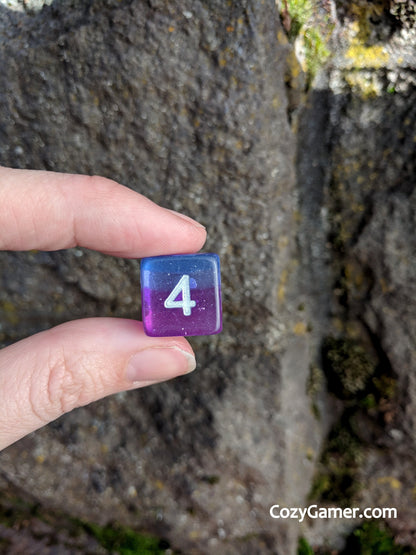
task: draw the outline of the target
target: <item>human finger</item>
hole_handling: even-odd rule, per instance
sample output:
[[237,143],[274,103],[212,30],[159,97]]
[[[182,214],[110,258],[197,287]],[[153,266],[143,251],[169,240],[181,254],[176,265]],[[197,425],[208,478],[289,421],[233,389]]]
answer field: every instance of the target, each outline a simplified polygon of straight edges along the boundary
[[183,337],[159,338],[145,336],[141,323],[131,320],[107,318],[90,318],[66,323],[18,342],[0,351],[0,450],[29,433],[77,407],[86,405],[98,399],[114,393],[166,380],[191,371],[195,368],[195,358],[191,347]]
[[197,252],[203,245],[207,236],[204,227],[191,218],[161,207],[140,194],[111,180],[102,177],[29,170],[18,170],[0,167],[0,250],[57,250],[77,246],[85,247],[116,256],[136,258],[166,254]]

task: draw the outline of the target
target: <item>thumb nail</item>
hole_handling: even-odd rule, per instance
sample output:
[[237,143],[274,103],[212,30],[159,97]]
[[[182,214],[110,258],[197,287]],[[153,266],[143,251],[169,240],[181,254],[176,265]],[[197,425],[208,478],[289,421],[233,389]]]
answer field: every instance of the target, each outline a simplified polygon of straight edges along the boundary
[[173,210],[169,209],[168,209],[171,213],[183,220],[184,220],[198,228],[206,229],[205,228],[205,226],[204,226],[192,218],[188,216]]
[[133,382],[138,382],[152,380],[164,380],[193,371],[196,366],[196,361],[194,356],[189,352],[183,350],[176,346],[170,347],[154,347],[145,349],[133,355],[128,362],[126,370],[126,380]]

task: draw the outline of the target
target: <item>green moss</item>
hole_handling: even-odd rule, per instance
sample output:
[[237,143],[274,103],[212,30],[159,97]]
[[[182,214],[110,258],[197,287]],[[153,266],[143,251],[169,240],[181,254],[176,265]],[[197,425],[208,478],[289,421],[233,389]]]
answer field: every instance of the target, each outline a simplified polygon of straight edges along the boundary
[[318,421],[320,418],[320,412],[318,404],[317,399],[320,394],[325,388],[325,378],[322,369],[315,365],[311,365],[308,378],[306,385],[306,394],[310,397],[311,401],[311,412]]
[[[310,494],[310,499],[334,502],[339,505],[351,506],[358,498],[362,485],[359,478],[368,443],[382,431],[386,415],[392,413],[397,395],[397,380],[375,355],[367,351],[356,339],[327,337],[322,350],[324,370],[327,378],[328,388],[344,403],[344,412],[329,434],[321,454]],[[363,434],[363,424],[366,430]]]
[[149,535],[140,534],[129,528],[116,525],[112,526],[106,526],[102,527],[95,524],[82,522],[80,523],[85,530],[96,538],[101,545],[111,553],[117,553],[121,555],[163,555],[170,546],[164,541]]
[[209,484],[209,485],[213,485],[217,484],[220,480],[220,476],[216,475],[205,475],[200,479],[205,482]]
[[319,18],[316,6],[311,0],[286,0],[281,3],[281,17],[290,41],[293,42],[298,39],[301,41],[304,58],[303,69],[307,76],[307,80],[310,85],[318,70],[326,61],[330,55],[330,51],[328,47],[328,43],[331,32],[331,27],[326,20],[324,23]]
[[[308,21],[313,13],[313,6],[310,0],[287,0],[287,8],[290,18],[290,28],[288,32],[289,38],[294,39],[298,36],[302,28]],[[283,8],[285,8],[284,3],[282,1]]]
[[[167,550],[172,555],[178,554],[171,549],[166,541],[148,534],[139,533],[131,528],[118,525],[101,526],[72,517],[60,511],[50,510],[32,502],[15,496],[3,490],[0,496],[0,524],[4,527],[18,531],[25,528],[31,534],[32,525],[37,528],[39,520],[45,524],[44,531],[36,537],[46,542],[51,549],[56,548],[57,552],[61,549],[76,549],[80,553],[81,546],[97,542],[102,546],[101,552],[123,555],[160,555],[165,554]],[[0,552],[3,547],[2,543],[8,539],[0,538]]]
[[358,480],[358,470],[363,458],[363,447],[359,439],[355,434],[352,429],[348,418],[344,418],[334,427],[329,436],[324,449],[318,466],[318,470],[314,478],[309,498],[312,500],[317,500],[334,502],[343,506],[350,506],[362,487]]
[[384,399],[389,401],[393,400],[396,396],[397,392],[397,380],[393,377],[385,375],[382,375],[378,377],[374,377],[372,381],[379,398]]
[[305,538],[301,537],[300,537],[298,541],[298,544],[297,555],[314,555],[314,551]]
[[394,540],[394,537],[390,530],[382,523],[371,521],[365,523],[354,531],[347,540],[346,553],[353,553],[357,555],[395,555],[416,554],[415,550],[406,546],[397,545]]
[[10,495],[6,492],[2,492],[1,496],[0,511],[0,522],[4,527],[10,528],[22,521],[27,520],[33,516],[37,516],[37,508],[35,504],[26,501],[20,498],[14,497]]
[[377,406],[377,401],[374,394],[372,393],[367,394],[362,400],[360,404],[364,409],[368,410],[372,410],[376,408]]
[[328,49],[326,40],[318,29],[314,28],[306,28],[304,34],[306,65],[308,70],[309,80],[312,81],[321,66],[326,62],[330,55],[330,50]]

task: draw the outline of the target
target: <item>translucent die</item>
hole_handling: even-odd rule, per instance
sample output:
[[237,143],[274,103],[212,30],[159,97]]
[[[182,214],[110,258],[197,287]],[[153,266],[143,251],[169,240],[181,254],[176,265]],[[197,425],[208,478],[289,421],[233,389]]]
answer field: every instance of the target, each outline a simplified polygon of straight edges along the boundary
[[220,265],[219,258],[217,254],[203,253],[199,254],[173,255],[144,258],[141,262],[141,279],[143,323],[146,334],[152,336],[187,336],[216,334],[222,330],[222,319]]

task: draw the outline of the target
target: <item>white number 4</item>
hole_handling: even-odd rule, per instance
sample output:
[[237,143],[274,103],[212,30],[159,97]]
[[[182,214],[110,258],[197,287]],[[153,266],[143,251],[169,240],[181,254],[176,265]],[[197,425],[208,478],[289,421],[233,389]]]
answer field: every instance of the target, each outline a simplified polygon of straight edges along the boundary
[[[190,293],[190,279],[189,275],[184,274],[181,278],[164,302],[164,307],[168,309],[175,308],[182,308],[184,316],[188,316],[191,315],[191,309],[196,306],[196,302],[193,300],[191,300]],[[180,293],[182,293],[182,300],[176,300]]]

